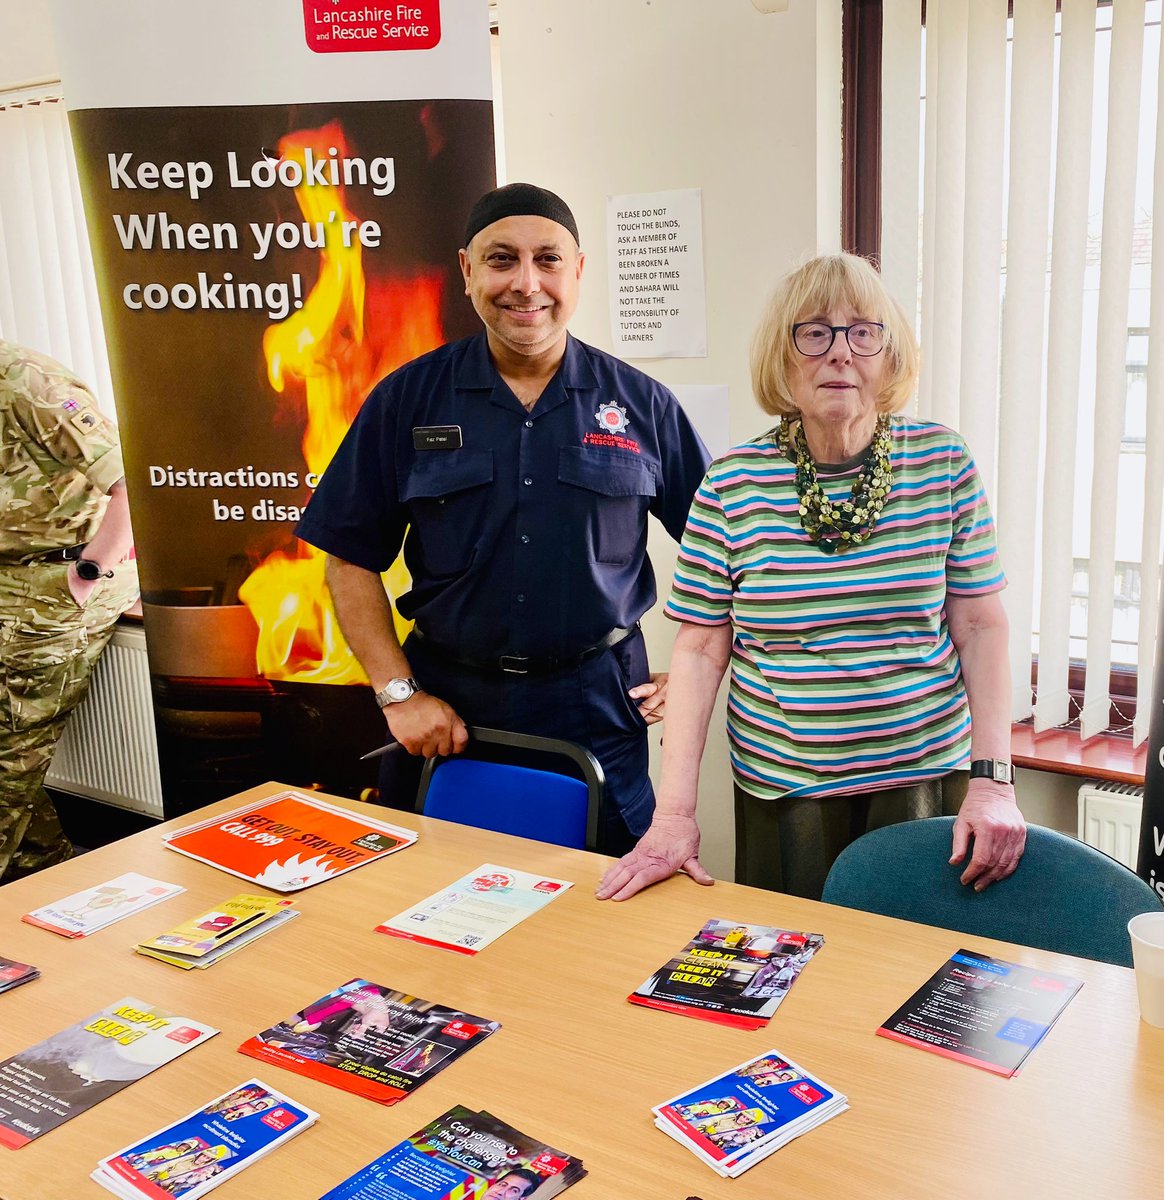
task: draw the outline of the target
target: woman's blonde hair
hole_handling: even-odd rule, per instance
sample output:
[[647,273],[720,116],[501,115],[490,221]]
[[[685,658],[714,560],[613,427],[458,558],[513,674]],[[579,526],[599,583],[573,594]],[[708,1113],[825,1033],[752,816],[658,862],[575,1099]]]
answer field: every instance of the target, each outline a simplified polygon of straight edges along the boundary
[[877,399],[878,412],[903,411],[913,395],[919,371],[920,353],[912,326],[900,304],[891,296],[874,266],[865,259],[850,253],[816,257],[782,278],[772,295],[753,339],[750,358],[754,394],[762,409],[771,416],[794,417],[799,411],[793,399],[792,382],[801,357],[793,343],[793,324],[825,314],[842,307],[852,308],[864,318],[881,322],[885,328],[885,371],[882,390]]

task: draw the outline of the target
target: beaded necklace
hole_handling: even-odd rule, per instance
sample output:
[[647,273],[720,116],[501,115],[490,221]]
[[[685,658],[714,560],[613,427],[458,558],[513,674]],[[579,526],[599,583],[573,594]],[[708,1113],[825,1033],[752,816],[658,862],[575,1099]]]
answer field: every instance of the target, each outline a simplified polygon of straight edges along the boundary
[[891,448],[892,442],[890,418],[883,414],[877,420],[873,440],[866,454],[848,500],[834,504],[825,493],[818,480],[816,466],[806,441],[802,422],[798,422],[791,433],[788,420],[782,420],[777,430],[777,443],[784,456],[797,467],[795,480],[799,501],[800,521],[806,533],[822,552],[830,554],[858,545],[869,538],[883,509],[892,485]]

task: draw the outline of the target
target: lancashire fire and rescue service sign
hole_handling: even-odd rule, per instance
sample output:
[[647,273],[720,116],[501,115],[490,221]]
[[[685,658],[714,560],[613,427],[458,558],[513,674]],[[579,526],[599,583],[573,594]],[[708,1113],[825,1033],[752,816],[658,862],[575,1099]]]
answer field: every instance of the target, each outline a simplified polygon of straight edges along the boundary
[[352,0],[303,0],[307,47],[318,53],[336,53],[365,51],[430,50],[440,42],[440,0],[413,0],[409,3],[393,3],[378,5],[356,3]]

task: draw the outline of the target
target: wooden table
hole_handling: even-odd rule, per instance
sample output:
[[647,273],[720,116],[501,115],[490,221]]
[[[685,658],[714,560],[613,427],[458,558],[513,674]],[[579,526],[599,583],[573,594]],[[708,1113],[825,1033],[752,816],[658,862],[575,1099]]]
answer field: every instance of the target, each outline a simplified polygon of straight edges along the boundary
[[[19,1151],[0,1150],[0,1196],[5,1200],[79,1200],[106,1195],[87,1175],[100,1159],[255,1074],[321,1113],[319,1124],[213,1193],[225,1199],[316,1200],[352,1172],[455,1103],[494,1112],[517,1127],[583,1158],[591,1174],[568,1193],[572,1200],[711,1200],[767,1198],[1144,1198],[1160,1196],[1164,1185],[1164,1032],[1140,1022],[1131,970],[975,938],[726,883],[707,889],[678,877],[624,904],[600,903],[592,895],[607,861],[596,856],[379,809],[388,820],[420,830],[415,846],[299,894],[302,918],[205,972],[184,972],[131,953],[130,946],[245,889],[244,881],[165,849],[154,829],[0,889],[0,954],[40,966],[43,978],[0,997],[0,1058],[5,1058],[128,994],[220,1027],[220,1035]],[[355,975],[499,1020],[503,1029],[396,1107],[386,1108],[236,1053],[243,1040]],[[1086,984],[1019,1075],[1010,1081],[873,1035],[880,1023],[959,946],[1081,977]],[[851,1110],[783,1149],[736,1181],[723,1179],[652,1127],[651,1106],[768,1048],[777,1048],[850,1097]],[[688,941],[710,916],[823,933],[827,940],[766,1029],[750,1032],[631,1006],[625,996]],[[487,861],[571,880],[575,887],[472,959],[375,933],[374,925]],[[23,912],[131,869],[185,885],[187,893],[78,942],[20,923]],[[201,817],[281,789],[270,783],[206,809]]]

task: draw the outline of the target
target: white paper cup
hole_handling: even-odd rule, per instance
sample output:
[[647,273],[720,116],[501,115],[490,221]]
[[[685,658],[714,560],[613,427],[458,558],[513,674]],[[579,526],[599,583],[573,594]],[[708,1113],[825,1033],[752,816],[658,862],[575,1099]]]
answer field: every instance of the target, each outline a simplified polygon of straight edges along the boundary
[[1164,911],[1139,914],[1128,922],[1128,931],[1130,935],[1141,1015],[1144,1021],[1154,1026],[1164,1027]]

